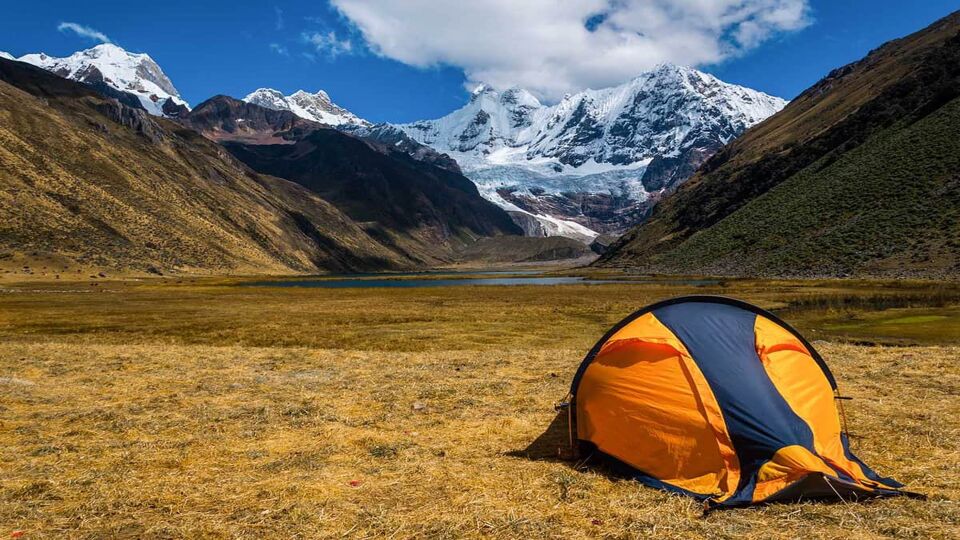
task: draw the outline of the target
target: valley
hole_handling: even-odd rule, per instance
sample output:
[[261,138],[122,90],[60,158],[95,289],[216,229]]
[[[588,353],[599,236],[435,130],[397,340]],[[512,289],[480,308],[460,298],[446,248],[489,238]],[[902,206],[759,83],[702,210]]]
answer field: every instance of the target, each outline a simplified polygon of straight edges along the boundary
[[[394,124],[371,122],[335,103],[325,91],[284,93],[264,86],[239,99],[219,94],[191,108],[153,58],[107,43],[61,58],[39,53],[1,60],[8,113],[0,119],[7,200],[7,229],[0,239],[0,267],[7,273],[31,275],[34,266],[109,275],[297,273],[425,269],[447,266],[567,261],[639,273],[802,278],[856,277],[954,280],[960,273],[960,202],[956,176],[957,66],[960,20],[956,12],[915,33],[880,46],[862,60],[838,68],[789,102],[688,67],[663,63],[618,86],[569,94],[549,105],[521,87],[476,86],[464,107],[437,119]],[[46,158],[78,184],[69,188],[53,182]],[[194,189],[206,194],[189,201],[155,195],[165,189],[184,195]],[[64,158],[88,155],[90,148],[112,148],[116,155],[92,153],[88,163]]]

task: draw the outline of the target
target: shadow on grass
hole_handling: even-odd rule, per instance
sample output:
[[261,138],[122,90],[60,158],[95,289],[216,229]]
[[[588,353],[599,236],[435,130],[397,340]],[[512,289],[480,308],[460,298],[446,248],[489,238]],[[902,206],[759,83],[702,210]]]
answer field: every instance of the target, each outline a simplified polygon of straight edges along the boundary
[[636,478],[636,472],[629,466],[595,449],[591,444],[578,441],[578,454],[574,454],[570,444],[569,421],[566,411],[557,414],[545,430],[524,448],[507,452],[506,456],[534,461],[544,461],[562,463],[577,471],[584,471],[588,469],[612,479],[622,480]]
[[535,461],[560,461],[574,463],[570,451],[568,416],[566,412],[560,412],[554,418],[544,432],[527,445],[524,449],[507,452],[507,456],[527,459]]

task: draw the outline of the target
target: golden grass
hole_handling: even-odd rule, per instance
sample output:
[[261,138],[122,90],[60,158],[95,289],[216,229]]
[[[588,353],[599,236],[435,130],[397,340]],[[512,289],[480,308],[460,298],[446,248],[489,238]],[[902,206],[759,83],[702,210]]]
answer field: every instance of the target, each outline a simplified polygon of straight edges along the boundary
[[860,504],[803,503],[715,513],[703,518],[698,503],[613,477],[604,470],[546,458],[552,446],[529,448],[554,420],[553,402],[563,396],[586,348],[639,297],[666,291],[603,287],[375,291],[255,290],[182,284],[163,287],[116,285],[112,293],[6,293],[0,297],[0,397],[0,500],[0,536],[23,529],[26,538],[83,537],[262,537],[723,538],[893,537],[954,538],[960,534],[960,369],[956,362],[960,347],[870,347],[819,343],[846,394],[855,450],[867,463],[931,496],[930,500],[889,499]]
[[[166,280],[25,283],[0,283],[0,340],[15,341],[53,339],[117,344],[154,343],[304,347],[396,351],[505,349],[510,347],[587,349],[612,325],[636,309],[658,300],[682,294],[722,294],[745,299],[767,308],[782,308],[792,301],[827,302],[788,315],[788,319],[810,339],[837,339],[877,342],[960,343],[960,285],[929,283],[899,284],[838,281],[807,282],[731,280],[720,285],[701,287],[667,281],[640,285],[580,285],[535,287],[463,287],[407,289],[342,289],[264,288],[232,286],[243,280],[182,278]],[[951,316],[931,324],[899,326],[882,324],[881,314],[866,312],[864,306],[831,307],[837,299],[917,297],[921,304],[947,303],[938,307],[903,308],[894,317],[936,314]]]

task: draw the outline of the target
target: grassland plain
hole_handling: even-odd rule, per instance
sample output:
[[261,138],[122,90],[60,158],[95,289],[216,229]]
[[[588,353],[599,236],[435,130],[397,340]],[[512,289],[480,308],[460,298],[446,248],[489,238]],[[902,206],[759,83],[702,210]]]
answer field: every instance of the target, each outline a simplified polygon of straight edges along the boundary
[[[0,535],[24,530],[24,538],[87,537],[366,537],[621,538],[644,537],[723,538],[954,538],[960,535],[960,377],[955,290],[949,286],[858,283],[733,282],[707,287],[672,284],[410,289],[291,289],[236,287],[233,280],[5,284],[0,287],[0,509]],[[621,479],[599,466],[555,460],[556,432],[544,434],[583,354],[611,323],[652,300],[690,292],[731,294],[774,308],[802,326],[861,326],[813,335],[850,401],[847,409],[855,450],[867,463],[929,495],[930,500],[891,499],[859,504],[798,503],[702,515],[699,504]],[[862,345],[843,341],[885,342],[885,335],[895,342],[922,342],[919,346]]]

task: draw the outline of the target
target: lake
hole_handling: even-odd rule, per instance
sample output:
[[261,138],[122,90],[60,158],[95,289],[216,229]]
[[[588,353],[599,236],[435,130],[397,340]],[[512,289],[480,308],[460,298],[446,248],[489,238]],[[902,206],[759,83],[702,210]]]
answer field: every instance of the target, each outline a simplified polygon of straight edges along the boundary
[[[326,277],[313,280],[273,280],[242,283],[241,286],[266,287],[348,288],[415,288],[469,286],[513,286],[526,285],[543,286],[581,284],[586,285],[617,284],[637,284],[666,283],[674,285],[703,286],[720,284],[720,280],[671,280],[667,281],[639,280],[610,280],[590,279],[583,277],[552,277],[536,275],[531,275],[539,272],[464,272],[462,274],[483,277],[443,277],[418,279],[414,276],[427,275],[449,276],[457,274],[448,272],[413,274],[356,274]],[[512,277],[495,277],[496,274],[506,274]]]
[[588,280],[582,277],[490,277],[468,278],[400,279],[392,278],[370,278],[366,279],[346,278],[338,278],[314,280],[266,281],[248,283],[244,286],[275,287],[347,288],[413,288],[467,286],[501,286],[534,285],[544,286],[550,285],[586,284],[623,283],[611,280]]

